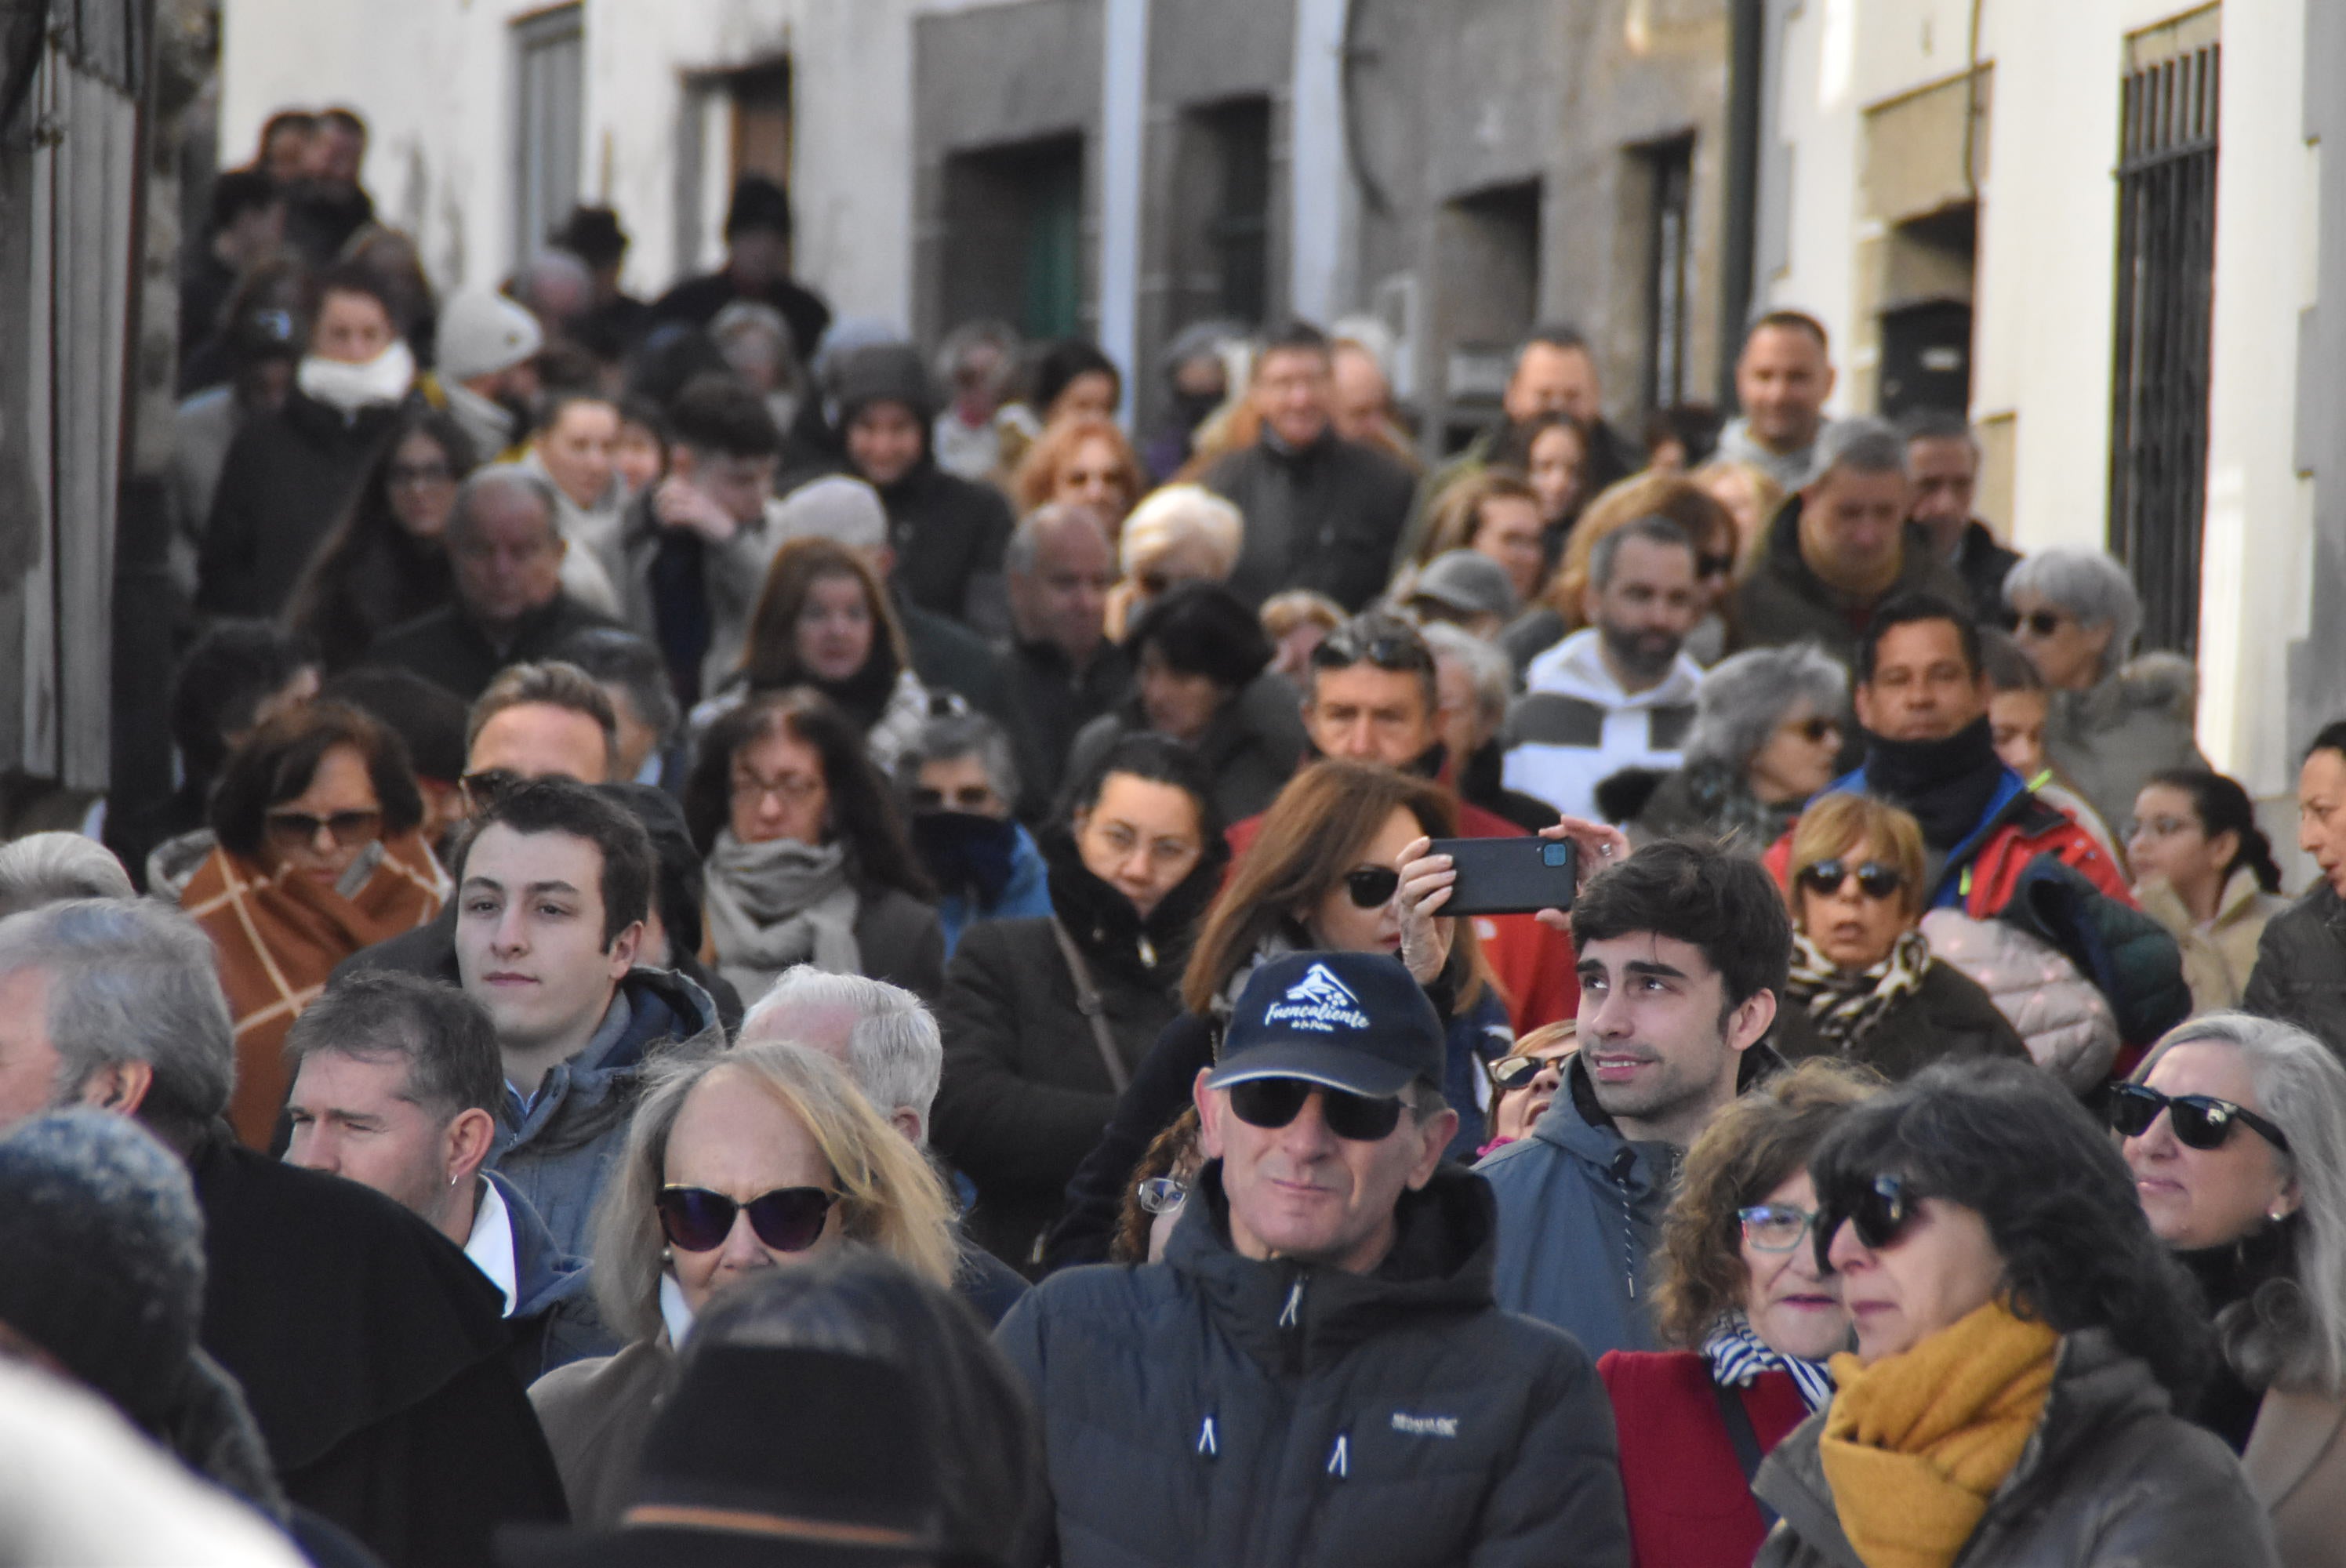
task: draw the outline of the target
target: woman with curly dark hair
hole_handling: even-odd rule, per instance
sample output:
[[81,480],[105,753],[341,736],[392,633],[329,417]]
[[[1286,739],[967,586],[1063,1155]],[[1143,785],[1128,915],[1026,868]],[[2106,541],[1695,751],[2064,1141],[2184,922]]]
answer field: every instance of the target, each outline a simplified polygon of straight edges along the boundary
[[1608,1352],[1597,1362],[1618,1421],[1622,1475],[1636,1561],[1680,1568],[1744,1568],[1762,1542],[1767,1524],[1749,1486],[1762,1455],[1831,1399],[1833,1382],[1824,1362],[1848,1345],[1849,1325],[1836,1278],[1821,1270],[1809,1237],[1817,1199],[1805,1164],[1825,1133],[1845,1112],[1885,1085],[1865,1068],[1822,1058],[1774,1076],[1720,1112],[1688,1151],[1679,1186],[1661,1225],[1660,1278],[1654,1291],[1659,1336],[1677,1349]]
[[293,591],[285,617],[290,627],[315,642],[330,674],[360,662],[380,632],[442,607],[454,593],[444,536],[459,485],[476,465],[473,443],[445,412],[420,407],[403,414],[366,473],[353,505],[319,545]]
[[760,997],[783,971],[799,963],[887,981],[933,998],[942,985],[944,946],[932,886],[913,856],[891,789],[868,757],[854,723],[821,694],[801,687],[754,697],[718,717],[701,738],[681,797],[688,830],[706,863],[706,956],[747,1002]]
[[2170,1402],[2189,1400],[2213,1364],[2214,1341],[2191,1283],[2145,1219],[2129,1171],[2103,1128],[2039,1070],[2016,1063],[1941,1064],[1851,1111],[1828,1133],[1809,1166],[1820,1197],[1812,1241],[1820,1260],[1840,1274],[1858,1349],[1833,1359],[1833,1402],[1787,1438],[1763,1463],[1754,1490],[1781,1518],[1755,1561],[1762,1568],[1933,1568],[1956,1563],[2096,1565],[2100,1568],[2254,1568],[2277,1563],[2270,1523],[2222,1441],[2172,1413]]

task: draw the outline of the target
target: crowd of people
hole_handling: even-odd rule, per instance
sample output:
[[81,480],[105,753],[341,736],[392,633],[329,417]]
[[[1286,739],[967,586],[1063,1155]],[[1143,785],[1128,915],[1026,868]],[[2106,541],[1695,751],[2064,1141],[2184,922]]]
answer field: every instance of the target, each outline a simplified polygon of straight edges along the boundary
[[[503,288],[439,290],[358,185],[365,126],[344,110],[272,118],[252,168],[224,175],[186,280],[170,796],[0,847],[0,1437],[25,1487],[0,1487],[0,1556],[37,1562],[1150,1563],[1822,1565],[2340,1563],[2346,1409],[2346,720],[2301,754],[2300,841],[2320,875],[2291,888],[2245,791],[2197,749],[2191,666],[2135,647],[2141,611],[2126,569],[2097,552],[2014,553],[1974,514],[1981,448],[1958,416],[1829,420],[1831,342],[1797,311],[1760,315],[1741,343],[1735,419],[1667,409],[1635,440],[1607,423],[1595,355],[1563,326],[1525,336],[1493,428],[1428,468],[1368,324],[1196,325],[1167,351],[1160,424],[1127,428],[1129,366],[977,321],[927,352],[791,280],[787,194],[747,178],[726,219],[727,262],[647,303],[624,293],[617,216],[582,207]],[[1542,909],[1466,912],[1459,840],[1571,843]]]

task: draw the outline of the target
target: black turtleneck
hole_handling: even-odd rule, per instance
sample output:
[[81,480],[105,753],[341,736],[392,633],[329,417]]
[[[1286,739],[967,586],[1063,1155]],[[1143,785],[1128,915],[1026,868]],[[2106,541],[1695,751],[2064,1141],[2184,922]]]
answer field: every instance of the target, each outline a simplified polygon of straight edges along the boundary
[[[2294,1277],[2293,1227],[2285,1224],[2263,1227],[2238,1243],[2174,1254],[2199,1284],[2212,1317],[2219,1320],[2233,1309],[2250,1312],[2249,1300],[2265,1284]],[[2244,1451],[2257,1417],[2264,1390],[2249,1387],[2225,1357],[2220,1359],[2190,1410],[2185,1412],[2191,1420],[2221,1437],[2237,1452]]]
[[1917,818],[1926,847],[1944,855],[1977,829],[2006,770],[1994,751],[1989,720],[1984,716],[1949,738],[1931,740],[1893,740],[1868,733],[1865,775],[1868,790],[1900,806]]

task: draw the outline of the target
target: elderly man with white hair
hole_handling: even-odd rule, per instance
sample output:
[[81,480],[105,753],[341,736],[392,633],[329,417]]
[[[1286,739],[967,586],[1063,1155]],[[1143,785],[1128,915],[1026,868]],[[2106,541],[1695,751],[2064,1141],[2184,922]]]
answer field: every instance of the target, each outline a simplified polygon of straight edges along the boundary
[[[937,1022],[914,993],[885,982],[800,966],[786,972],[746,1012],[736,1044],[780,1041],[811,1046],[840,1061],[869,1102],[912,1144],[927,1153],[931,1114],[942,1082],[944,1052]],[[959,1236],[960,1259],[954,1288],[990,1327],[1026,1293],[1026,1281],[984,1249]]]
[[2025,557],[2004,578],[2004,596],[2017,619],[2014,636],[2050,689],[2044,742],[2047,758],[2109,824],[2130,820],[2137,794],[2149,777],[2165,769],[2209,768],[2194,738],[2197,689],[2196,669],[2189,660],[2173,653],[2151,653],[2129,659],[2142,620],[2141,604],[2127,568],[2103,552],[2055,547]]

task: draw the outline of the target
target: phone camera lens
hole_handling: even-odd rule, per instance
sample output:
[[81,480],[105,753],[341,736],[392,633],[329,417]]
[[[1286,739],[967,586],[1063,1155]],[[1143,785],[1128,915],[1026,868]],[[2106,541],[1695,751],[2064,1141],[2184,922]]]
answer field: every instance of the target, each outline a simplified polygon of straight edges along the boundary
[[1571,844],[1567,841],[1548,840],[1542,843],[1542,857],[1543,864],[1549,867],[1561,867],[1568,864],[1571,857]]

